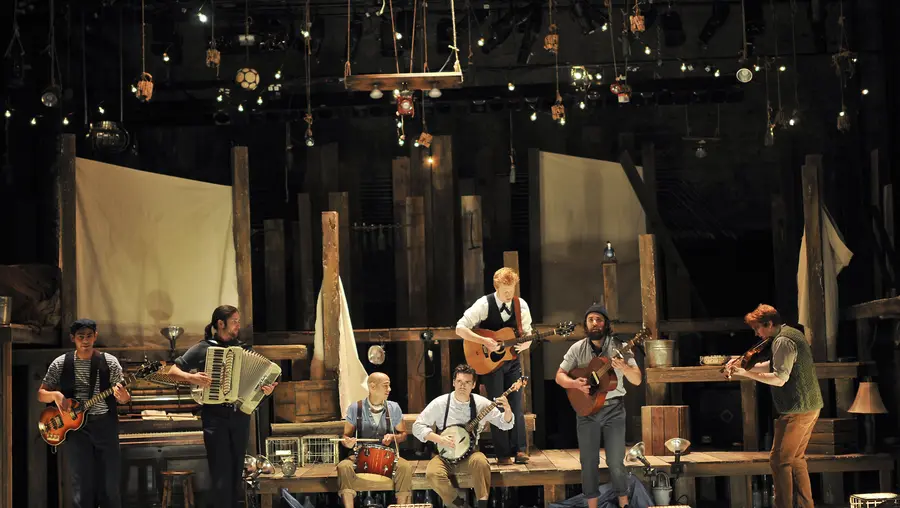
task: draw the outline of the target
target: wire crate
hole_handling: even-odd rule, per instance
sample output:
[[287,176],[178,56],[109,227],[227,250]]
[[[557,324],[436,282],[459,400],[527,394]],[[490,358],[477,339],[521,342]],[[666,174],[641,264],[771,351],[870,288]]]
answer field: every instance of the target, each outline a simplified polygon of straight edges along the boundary
[[310,435],[301,437],[301,467],[316,464],[337,464],[339,461],[339,443],[337,440],[342,436],[336,435]]
[[273,465],[280,465],[285,458],[291,457],[296,465],[300,463],[301,441],[301,437],[275,437],[271,438],[267,438],[265,444],[266,456]]

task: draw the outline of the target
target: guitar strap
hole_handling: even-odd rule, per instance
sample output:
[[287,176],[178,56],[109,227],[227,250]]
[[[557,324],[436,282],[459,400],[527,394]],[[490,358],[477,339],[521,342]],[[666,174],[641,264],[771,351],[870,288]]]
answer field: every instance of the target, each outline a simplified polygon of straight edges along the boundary
[[521,317],[521,312],[520,305],[518,297],[513,297],[513,311],[515,315],[517,323],[517,333],[521,338],[524,334]]
[[359,400],[357,403],[357,410],[356,427],[355,431],[357,439],[358,438],[361,430],[362,419],[363,407],[363,401]]

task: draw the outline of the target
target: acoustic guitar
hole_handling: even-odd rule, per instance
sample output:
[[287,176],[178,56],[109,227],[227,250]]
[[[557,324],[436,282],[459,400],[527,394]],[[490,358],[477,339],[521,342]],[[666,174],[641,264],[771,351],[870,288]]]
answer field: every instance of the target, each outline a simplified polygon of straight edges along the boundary
[[[473,453],[477,446],[482,421],[498,404],[494,401],[479,412],[474,419],[465,424],[448,425],[441,433],[441,437],[451,436],[455,444],[452,448],[437,444],[438,455],[447,462],[451,464],[459,463]],[[526,376],[521,377],[500,396],[505,397],[525,386],[530,378]],[[452,393],[448,396],[453,397]]]
[[568,336],[575,330],[574,322],[560,322],[555,329],[523,337],[518,336],[515,329],[508,327],[495,331],[480,329],[472,329],[473,332],[484,337],[490,338],[500,343],[501,347],[498,351],[491,351],[485,346],[476,342],[467,340],[463,342],[466,363],[472,367],[479,376],[492,373],[505,363],[517,358],[517,354],[512,346],[531,341],[541,341],[550,336]]
[[[94,396],[89,400],[82,403],[73,398],[66,399],[69,403],[69,409],[62,413],[55,403],[43,410],[39,418],[38,427],[41,436],[46,443],[52,446],[58,446],[64,442],[68,432],[78,430],[83,427],[87,420],[87,411],[94,405],[112,395],[114,387],[110,388]],[[161,363],[157,361],[143,363],[135,373],[126,375],[122,383],[123,387],[138,379],[147,377],[158,371],[161,367]]]
[[[591,391],[587,394],[576,388],[566,388],[568,399],[579,416],[589,416],[597,413],[602,409],[608,392],[617,389],[618,380],[609,357],[605,356],[597,356],[587,366],[574,369],[567,374],[574,379],[583,378],[587,379]],[[629,353],[635,346],[640,344],[651,336],[651,331],[643,327],[634,337],[619,348],[620,353]]]

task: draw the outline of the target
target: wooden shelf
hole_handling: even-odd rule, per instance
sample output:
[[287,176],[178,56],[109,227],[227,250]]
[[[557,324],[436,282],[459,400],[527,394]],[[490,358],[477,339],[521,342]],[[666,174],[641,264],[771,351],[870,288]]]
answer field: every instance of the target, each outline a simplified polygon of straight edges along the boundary
[[347,76],[344,80],[345,88],[354,91],[372,91],[376,85],[387,95],[396,89],[420,90],[427,91],[435,87],[439,89],[458,88],[462,87],[463,77],[462,72],[433,72],[429,73],[370,74]]
[[[727,380],[721,372],[722,366],[691,366],[689,367],[668,367],[646,368],[646,374],[647,382],[659,384],[672,383],[707,382],[736,382],[745,381],[747,378],[733,377]],[[865,363],[857,362],[830,362],[826,363],[815,363],[818,379],[852,379],[858,377],[858,369]]]
[[[144,361],[145,357],[152,361],[166,361],[169,357],[169,350],[157,347],[133,347],[114,347],[110,348],[98,347],[99,351],[110,353],[115,356],[122,362],[136,363]],[[298,360],[308,358],[308,346],[301,344],[288,344],[284,345],[255,345],[253,350],[271,360]],[[60,355],[70,351],[70,347],[66,349],[52,348],[54,349],[22,349],[13,351],[14,363],[18,365],[27,365],[33,363],[48,362]],[[187,348],[176,348],[175,355],[179,356],[185,352]]]
[[875,318],[890,318],[900,316],[900,296],[896,297],[875,300],[851,306],[843,311],[842,317],[849,320]]
[[18,324],[0,326],[0,343],[10,341],[15,344],[51,345],[55,346],[59,346],[59,334],[57,330],[53,328],[41,328]]

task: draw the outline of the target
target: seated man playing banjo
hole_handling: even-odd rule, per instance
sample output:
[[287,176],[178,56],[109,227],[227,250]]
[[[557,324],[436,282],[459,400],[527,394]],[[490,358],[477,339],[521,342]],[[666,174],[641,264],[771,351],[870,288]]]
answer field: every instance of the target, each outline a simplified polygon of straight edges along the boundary
[[[514,427],[513,413],[505,396],[498,397],[494,403],[479,395],[472,393],[475,383],[475,372],[471,366],[463,364],[456,367],[453,374],[454,391],[431,401],[418,417],[413,426],[413,433],[420,441],[436,443],[440,454],[432,458],[426,469],[426,482],[437,493],[448,508],[465,506],[465,500],[457,497],[457,490],[449,479],[450,474],[468,473],[471,477],[479,508],[487,508],[491,479],[491,470],[485,455],[477,450],[477,435],[484,419],[502,430],[508,430]],[[474,435],[470,431],[467,439],[458,439],[445,432],[457,426],[464,425],[475,420]],[[441,430],[441,434],[434,432],[435,427]]]
[[401,407],[395,402],[386,400],[391,390],[389,377],[385,373],[375,372],[368,376],[367,382],[369,393],[367,398],[351,404],[346,411],[342,443],[346,447],[352,449],[359,445],[355,455],[343,460],[337,466],[338,478],[338,492],[343,502],[344,508],[352,508],[361,478],[357,474],[378,475],[392,479],[398,504],[411,504],[412,469],[409,462],[399,456],[397,444],[405,440],[407,435],[404,429]]

